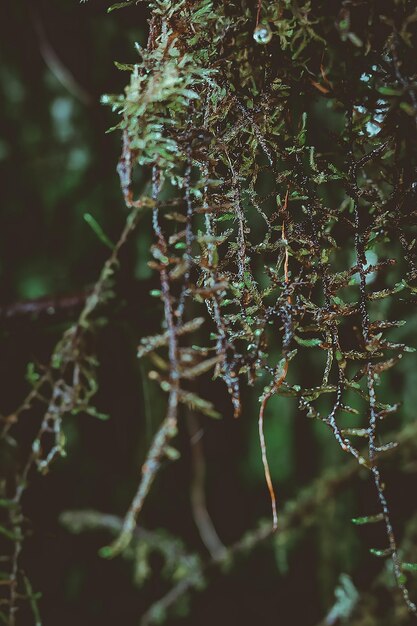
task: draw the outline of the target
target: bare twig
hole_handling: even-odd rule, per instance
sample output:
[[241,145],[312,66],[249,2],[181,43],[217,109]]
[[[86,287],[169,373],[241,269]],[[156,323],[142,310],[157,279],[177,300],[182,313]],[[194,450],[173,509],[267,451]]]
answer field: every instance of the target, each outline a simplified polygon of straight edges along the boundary
[[225,550],[225,546],[221,541],[217,533],[207,508],[205,486],[206,466],[200,428],[196,417],[191,411],[187,411],[187,424],[190,437],[190,441],[192,460],[192,474],[190,494],[194,520],[199,531],[200,536],[211,556],[215,560],[221,557]]

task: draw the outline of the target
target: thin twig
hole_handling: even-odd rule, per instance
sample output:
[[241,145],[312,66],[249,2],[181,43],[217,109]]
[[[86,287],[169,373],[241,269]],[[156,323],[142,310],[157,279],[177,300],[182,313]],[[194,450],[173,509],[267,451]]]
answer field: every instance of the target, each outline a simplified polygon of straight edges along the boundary
[[220,558],[225,550],[225,546],[221,541],[217,533],[207,508],[205,488],[206,466],[201,436],[199,436],[200,430],[196,416],[191,411],[187,411],[187,424],[190,437],[190,441],[192,460],[192,468],[193,472],[190,493],[193,516],[201,538],[208,551],[213,559]]

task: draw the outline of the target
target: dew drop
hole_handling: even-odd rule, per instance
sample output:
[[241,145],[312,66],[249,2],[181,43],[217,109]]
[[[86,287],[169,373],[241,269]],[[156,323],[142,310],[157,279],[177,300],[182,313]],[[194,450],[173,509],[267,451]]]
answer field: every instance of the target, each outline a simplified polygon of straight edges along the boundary
[[253,36],[254,40],[259,44],[266,44],[270,42],[272,38],[272,31],[267,23],[262,23],[257,26],[254,31]]

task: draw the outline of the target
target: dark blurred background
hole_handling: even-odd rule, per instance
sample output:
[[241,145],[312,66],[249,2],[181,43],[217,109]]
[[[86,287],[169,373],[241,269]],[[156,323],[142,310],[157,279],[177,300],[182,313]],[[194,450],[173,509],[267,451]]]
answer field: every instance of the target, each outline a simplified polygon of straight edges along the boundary
[[[133,63],[137,58],[134,42],[147,43],[146,5],[107,14],[108,0],[13,1],[1,6],[0,128],[1,213],[0,226],[1,412],[6,415],[17,407],[30,387],[25,377],[28,363],[46,364],[55,343],[80,310],[86,291],[93,284],[108,253],[84,219],[89,212],[115,242],[127,216],[115,170],[120,150],[120,135],[106,132],[115,122],[110,110],[99,105],[102,93],[120,93],[129,77],[115,67],[114,61]],[[165,408],[159,389],[147,377],[147,365],[138,363],[135,352],[140,337],[160,330],[149,291],[158,286],[147,264],[151,236],[148,216],[121,255],[121,268],[117,276],[117,298],[111,305],[110,321],[99,333],[96,347],[100,363],[97,407],[111,416],[105,423],[85,414],[66,418],[67,458],[59,460],[48,476],[34,476],[23,505],[30,533],[21,558],[35,590],[43,593],[39,603],[44,626],[136,625],[149,605],[167,591],[172,583],[164,579],[161,557],[150,557],[151,577],[139,588],[133,581],[131,562],[121,559],[106,562],[97,551],[110,540],[106,532],[70,533],[58,520],[63,511],[86,508],[122,516],[136,488],[144,456]],[[291,537],[285,550],[272,541],[241,557],[228,572],[212,572],[209,586],[194,597],[186,618],[168,617],[167,624],[199,625],[318,626],[334,602],[334,591],[341,573],[350,574],[359,591],[373,591],[375,599],[367,624],[381,623],[390,599],[372,583],[384,565],[367,552],[376,540],[350,524],[350,518],[368,511],[375,501],[372,487],[360,476],[316,513],[317,524]],[[270,513],[260,457],[257,430],[257,400],[248,395],[242,420],[233,420],[226,391],[218,384],[214,400],[224,419],[198,418],[207,466],[207,504],[216,529],[225,545],[235,541]],[[291,400],[272,398],[267,415],[279,415],[265,424],[269,453],[280,508],[326,468],[342,466],[346,461],[323,425],[307,419]],[[208,557],[197,530],[190,503],[192,471],[188,429],[182,424],[178,438],[182,459],[163,468],[139,521],[148,529],[162,528],[204,558]],[[405,521],[415,515],[415,466],[408,459],[405,469],[389,463],[385,473],[396,526],[402,534]],[[412,420],[417,402],[417,372],[413,355],[389,378],[383,393],[387,401],[402,397],[403,407],[393,426]],[[29,313],[20,304],[50,298],[54,304]],[[20,609],[18,624],[32,624],[29,608]],[[213,398],[213,387],[207,385],[200,395]],[[5,455],[1,466],[19,461]],[[138,177],[138,187],[146,182],[147,172]],[[70,295],[71,306],[62,303]]]

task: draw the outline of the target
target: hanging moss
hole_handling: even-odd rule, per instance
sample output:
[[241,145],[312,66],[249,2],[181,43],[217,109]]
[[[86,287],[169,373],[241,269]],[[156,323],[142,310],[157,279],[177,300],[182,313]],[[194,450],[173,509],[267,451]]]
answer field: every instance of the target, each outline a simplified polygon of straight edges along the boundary
[[[412,302],[416,271],[413,259],[415,212],[412,202],[415,184],[416,98],[411,75],[416,12],[408,2],[387,3],[385,10],[375,4],[346,2],[336,12],[334,3],[259,2],[256,8],[240,2],[175,2],[163,0],[152,3],[148,46],[131,70],[131,81],[122,97],[105,97],[122,116],[123,150],[119,168],[127,205],[135,204],[131,180],[133,168],[152,165],[155,245],[153,267],[160,273],[169,351],[164,386],[169,392],[168,414],[148,456],[156,472],[169,437],[165,428],[177,421],[177,406],[189,366],[182,362],[184,351],[179,337],[186,313],[197,305],[213,329],[205,353],[217,356],[205,360],[195,351],[194,377],[214,365],[214,375],[223,379],[230,393],[235,417],[241,414],[241,387],[260,378],[266,382],[258,421],[265,475],[272,501],[274,528],[279,525],[263,430],[264,409],[274,393],[297,398],[301,409],[330,428],[342,450],[367,467],[375,484],[381,511],[376,518],[386,527],[388,548],[372,553],[391,556],[396,580],[410,611],[416,612],[406,587],[378,462],[386,446],[379,445],[378,424],[387,408],[378,401],[377,390],[381,373],[396,364],[409,347],[385,339],[386,324],[371,303],[405,292]],[[312,389],[287,381],[291,359],[302,360],[305,349],[327,352],[324,368],[311,376]],[[128,542],[149,486],[148,466],[113,554]],[[378,289],[369,283],[391,263],[404,268],[405,276],[394,285]],[[364,454],[356,442],[356,431],[341,430],[340,413],[352,410],[369,448]],[[315,128],[319,121],[314,111],[319,103],[338,117],[338,131]],[[326,415],[315,407],[324,393],[333,396],[333,406]],[[345,397],[350,390],[361,398],[361,410],[346,405]],[[334,135],[330,150],[321,151],[320,135]],[[166,183],[179,187],[177,193],[162,199]],[[282,356],[277,365],[273,356],[281,348]],[[169,212],[172,202],[183,211]],[[173,229],[165,223],[170,216]]]
[[[409,612],[416,614],[404,573],[416,568],[399,549],[380,467],[381,459],[395,447],[395,441],[381,442],[380,429],[383,419],[399,408],[383,402],[378,391],[386,373],[414,348],[392,339],[391,331],[405,323],[392,317],[395,302],[411,308],[415,301],[417,271],[415,261],[417,155],[415,62],[417,11],[409,0],[373,1],[291,1],[151,0],[148,47],[136,46],[126,64],[116,63],[130,77],[123,95],[103,95],[102,102],[112,107],[123,144],[118,170],[126,204],[133,214],[106,270],[112,274],[118,251],[142,210],[152,211],[153,240],[148,265],[160,278],[160,287],[152,291],[161,325],[158,335],[142,338],[138,356],[152,362],[151,378],[167,395],[167,407],[142,469],[142,479],[116,540],[100,552],[106,558],[133,549],[137,519],[164,459],[179,456],[172,444],[178,432],[181,405],[217,418],[216,397],[205,398],[198,391],[198,379],[208,375],[224,382],[230,396],[230,414],[239,419],[246,394],[258,397],[259,448],[272,506],[272,526],[280,532],[280,506],[270,474],[263,422],[273,417],[269,400],[276,395],[331,431],[338,447],[367,472],[376,489],[378,510],[360,511],[353,524],[379,523],[384,529],[385,545],[369,548],[374,556],[391,558],[393,577]],[[108,274],[99,281],[78,324],[65,335],[54,354],[51,373],[31,379],[35,390],[49,384],[51,398],[41,430],[34,440],[29,462],[45,472],[55,456],[63,453],[62,416],[91,406],[95,362],[82,346],[81,337],[94,331],[95,310],[105,298]],[[343,607],[333,611],[347,620],[357,601],[357,591],[347,577],[342,580]],[[148,615],[149,622],[162,620],[166,615],[164,602]],[[145,190],[135,188],[134,177],[139,169],[149,184]],[[123,2],[110,9],[126,8],[135,16],[136,2]],[[113,247],[99,225],[88,221],[106,244]],[[68,370],[80,372],[82,382],[67,381]],[[190,579],[201,567],[183,575],[185,588],[191,587]],[[54,434],[52,447],[42,443],[46,431]],[[305,374],[299,375],[313,361],[317,365]],[[228,559],[220,550],[216,560]]]

